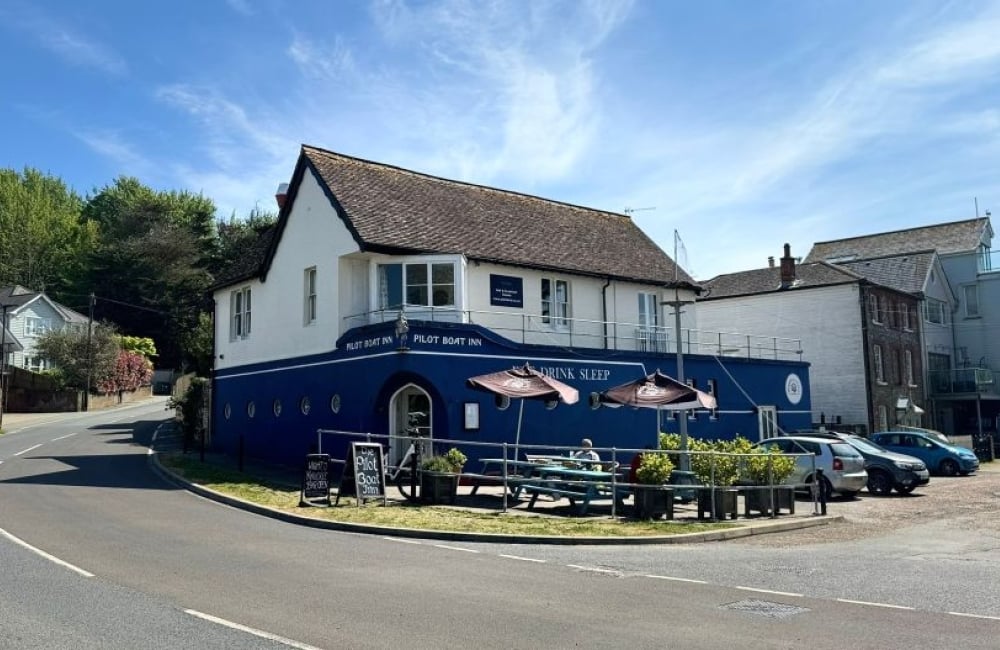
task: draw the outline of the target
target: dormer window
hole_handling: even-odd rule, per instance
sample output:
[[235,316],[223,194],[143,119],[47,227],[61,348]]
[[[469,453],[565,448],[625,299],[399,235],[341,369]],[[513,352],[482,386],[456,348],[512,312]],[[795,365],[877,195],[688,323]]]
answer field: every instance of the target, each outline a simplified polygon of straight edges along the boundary
[[385,310],[397,310],[405,306],[441,308],[451,308],[456,306],[456,271],[454,262],[413,262],[407,263],[379,264],[377,268],[378,286],[378,308]]

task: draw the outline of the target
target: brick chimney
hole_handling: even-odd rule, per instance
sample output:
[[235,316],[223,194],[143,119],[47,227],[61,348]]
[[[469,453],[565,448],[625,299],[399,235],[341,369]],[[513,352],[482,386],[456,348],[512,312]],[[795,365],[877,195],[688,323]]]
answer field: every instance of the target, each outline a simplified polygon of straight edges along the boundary
[[279,210],[283,209],[286,201],[289,185],[288,183],[280,183],[276,192],[275,198],[278,206]]
[[774,256],[768,256],[768,268],[775,268],[775,260]]
[[780,261],[780,268],[781,288],[785,289],[791,287],[796,278],[795,265],[795,260],[790,253],[790,244],[784,243],[784,255]]

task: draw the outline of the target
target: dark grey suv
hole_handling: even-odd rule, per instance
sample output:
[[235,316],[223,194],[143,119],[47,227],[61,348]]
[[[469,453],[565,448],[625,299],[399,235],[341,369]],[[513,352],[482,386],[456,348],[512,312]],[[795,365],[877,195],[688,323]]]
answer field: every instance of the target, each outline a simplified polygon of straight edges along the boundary
[[893,489],[902,494],[908,494],[917,487],[927,484],[930,476],[929,471],[924,462],[915,457],[890,451],[865,438],[851,434],[835,434],[854,448],[865,458],[865,468],[868,473],[867,489],[871,494],[883,496],[890,494]]

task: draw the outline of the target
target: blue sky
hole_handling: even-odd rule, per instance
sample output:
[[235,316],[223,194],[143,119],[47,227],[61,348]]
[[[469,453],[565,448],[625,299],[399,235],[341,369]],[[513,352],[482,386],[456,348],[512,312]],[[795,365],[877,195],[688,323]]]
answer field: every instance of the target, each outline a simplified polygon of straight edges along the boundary
[[618,212],[633,208],[632,218],[671,255],[676,228],[684,242],[686,267],[698,278],[764,266],[769,255],[780,257],[784,241],[800,256],[816,241],[968,218],[1000,205],[1000,4],[979,2],[743,0],[598,2],[461,1],[175,0],[168,2],[6,0],[0,7],[0,143],[0,167],[35,167],[61,177],[83,195],[126,173],[156,188],[199,190],[216,201],[222,215],[244,215],[256,205],[272,208],[275,186],[290,177],[301,142],[429,173]]

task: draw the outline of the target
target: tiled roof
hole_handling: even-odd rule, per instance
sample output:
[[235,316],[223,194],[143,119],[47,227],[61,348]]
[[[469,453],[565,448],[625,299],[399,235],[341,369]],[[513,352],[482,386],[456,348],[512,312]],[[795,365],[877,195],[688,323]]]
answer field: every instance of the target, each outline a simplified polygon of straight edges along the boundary
[[19,285],[15,285],[0,288],[0,304],[6,305],[17,308],[22,306],[33,300],[39,296],[39,292],[33,291]]
[[780,289],[781,279],[779,266],[721,275],[702,283],[705,293],[699,301],[758,294],[797,291],[813,288],[858,282],[862,280],[860,276],[846,269],[823,262],[797,264],[795,271],[795,280],[789,289]]
[[[301,155],[314,170],[363,250],[400,254],[415,253],[461,253],[474,260],[669,285],[675,279],[674,261],[626,216],[488,187],[450,180],[305,146]],[[696,286],[695,281],[681,269],[676,277],[680,283]]]
[[837,240],[815,243],[804,262],[813,262],[822,260],[838,261],[848,257],[855,259],[866,259],[915,251],[936,250],[939,255],[973,251],[980,245],[984,231],[990,228],[988,217],[973,219]]
[[922,292],[935,257],[935,251],[923,251],[901,255],[895,255],[848,262],[843,262],[838,264],[876,283],[911,294],[918,294]]

